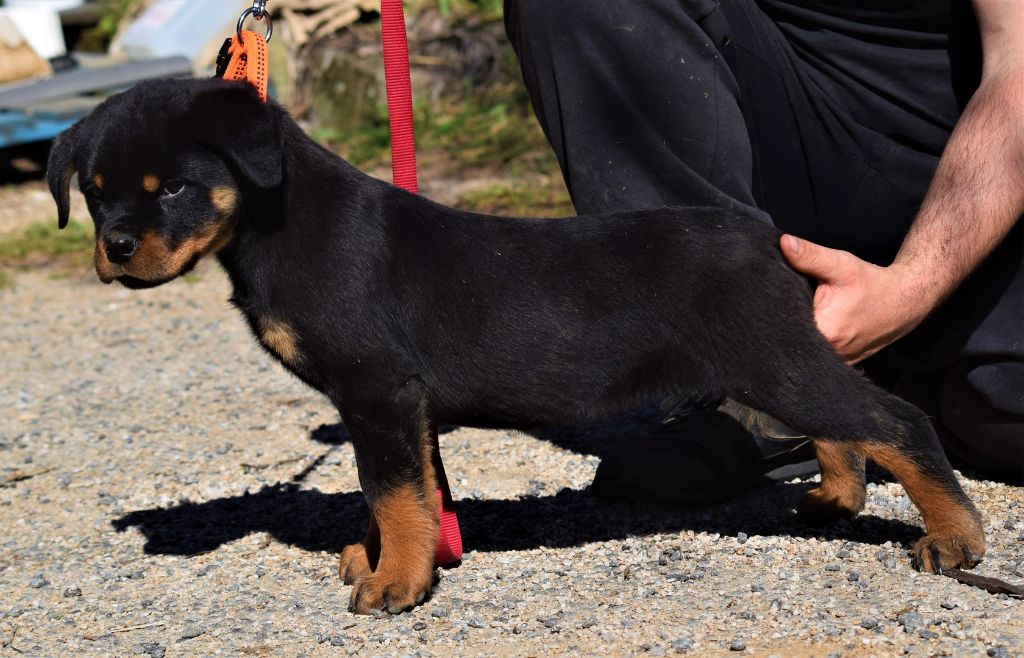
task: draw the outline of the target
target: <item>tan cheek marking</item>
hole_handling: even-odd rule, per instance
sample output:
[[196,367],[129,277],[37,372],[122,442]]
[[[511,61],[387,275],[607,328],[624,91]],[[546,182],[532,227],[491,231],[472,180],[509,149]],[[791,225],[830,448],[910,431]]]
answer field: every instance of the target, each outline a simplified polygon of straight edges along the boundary
[[202,257],[220,250],[234,237],[234,225],[230,222],[222,222],[211,226],[197,235],[187,239],[180,244],[177,249],[172,251],[166,241],[153,232],[148,232],[142,236],[139,248],[134,258],[130,261],[125,269],[128,274],[146,280],[162,279],[175,276],[196,256]]
[[148,174],[143,177],[143,187],[147,192],[154,193],[160,188],[161,182],[158,176]]
[[103,189],[105,183],[105,179],[101,174],[97,173],[93,177],[92,181],[95,187],[101,190]]
[[125,267],[126,274],[145,280],[154,280],[164,278],[172,271],[169,266],[173,255],[164,240],[154,232],[148,231],[141,237],[139,247],[134,256]]
[[298,336],[289,324],[275,318],[265,317],[260,320],[261,328],[261,340],[266,347],[278,356],[287,364],[294,366],[301,362],[302,356],[298,348]]
[[234,188],[228,187],[217,187],[210,190],[210,199],[212,204],[219,214],[224,215],[230,215],[236,210],[238,203],[237,192]]
[[105,246],[102,240],[97,240],[95,249],[94,258],[95,267],[98,276],[103,283],[110,283],[115,279],[118,274],[118,267],[109,260],[106,253]]

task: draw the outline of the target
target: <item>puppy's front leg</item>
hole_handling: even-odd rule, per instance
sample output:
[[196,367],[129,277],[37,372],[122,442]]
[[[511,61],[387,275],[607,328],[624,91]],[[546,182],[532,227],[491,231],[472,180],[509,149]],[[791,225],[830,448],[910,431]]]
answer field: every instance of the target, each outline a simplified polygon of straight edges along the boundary
[[348,409],[345,415],[355,449],[361,485],[372,516],[369,531],[364,542],[347,547],[342,555],[341,577],[354,582],[349,610],[366,615],[377,609],[399,614],[423,601],[433,584],[434,556],[438,531],[436,484],[431,458],[431,422],[428,417],[426,393],[420,381],[414,378],[394,390],[388,400],[380,401],[361,409]]

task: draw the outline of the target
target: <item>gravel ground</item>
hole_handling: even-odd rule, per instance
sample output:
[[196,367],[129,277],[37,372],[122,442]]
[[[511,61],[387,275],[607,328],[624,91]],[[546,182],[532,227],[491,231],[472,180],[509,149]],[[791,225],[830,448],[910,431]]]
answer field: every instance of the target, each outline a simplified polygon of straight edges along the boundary
[[[352,455],[331,408],[261,353],[228,303],[228,282],[212,265],[195,277],[139,293],[97,283],[91,271],[60,277],[46,270],[18,274],[11,289],[0,291],[0,409],[0,655],[309,655],[674,655],[1024,655],[1024,603],[910,570],[906,549],[918,534],[919,516],[897,484],[871,484],[866,515],[819,532],[797,525],[791,507],[810,483],[791,482],[703,510],[598,503],[586,493],[601,453],[629,433],[619,424],[527,434],[455,428],[440,439],[459,507],[467,553],[460,567],[443,571],[432,600],[409,614],[392,619],[355,617],[346,612],[349,590],[336,579],[337,552],[363,534],[366,518]],[[986,520],[990,551],[979,572],[1019,583],[1024,579],[1024,492],[988,481],[964,481]]]

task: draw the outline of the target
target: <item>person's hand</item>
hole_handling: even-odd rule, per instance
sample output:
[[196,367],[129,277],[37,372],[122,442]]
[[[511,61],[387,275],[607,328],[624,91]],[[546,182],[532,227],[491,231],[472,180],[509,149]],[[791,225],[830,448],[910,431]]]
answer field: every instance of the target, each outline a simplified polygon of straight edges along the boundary
[[913,293],[909,278],[895,266],[880,267],[862,260],[848,252],[831,249],[785,234],[781,240],[781,249],[788,262],[796,271],[818,279],[819,283],[814,296],[813,307],[818,328],[839,354],[850,364],[863,360],[904,336],[917,326],[932,309],[933,305],[926,297]]

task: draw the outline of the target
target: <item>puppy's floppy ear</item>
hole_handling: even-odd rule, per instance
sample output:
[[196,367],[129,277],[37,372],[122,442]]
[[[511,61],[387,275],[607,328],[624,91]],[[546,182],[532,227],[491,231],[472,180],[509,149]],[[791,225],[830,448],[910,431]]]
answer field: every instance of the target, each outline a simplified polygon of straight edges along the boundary
[[267,189],[277,187],[283,180],[283,151],[282,110],[272,103],[262,101],[249,83],[219,81],[197,93],[187,116],[187,126],[196,140],[210,148],[234,165],[238,171],[256,186]]
[[78,124],[60,134],[54,141],[48,158],[47,173],[48,184],[58,209],[58,225],[61,230],[67,226],[70,210],[70,183],[77,169],[75,158]]

